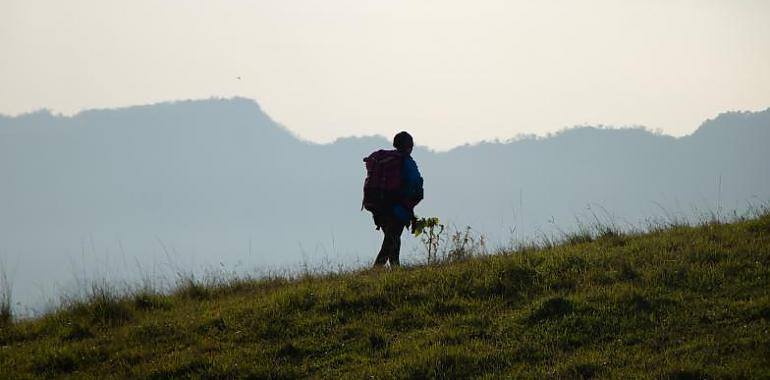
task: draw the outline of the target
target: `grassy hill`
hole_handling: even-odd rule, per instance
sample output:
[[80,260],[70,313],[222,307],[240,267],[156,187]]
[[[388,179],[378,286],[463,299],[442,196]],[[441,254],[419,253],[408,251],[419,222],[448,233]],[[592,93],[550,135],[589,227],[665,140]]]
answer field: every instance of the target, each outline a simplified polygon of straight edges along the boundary
[[755,219],[726,224],[710,223],[695,227],[678,225],[643,234],[622,234],[608,230],[598,236],[572,234],[562,244],[546,247],[524,247],[504,254],[402,269],[233,282],[212,288],[191,282],[169,296],[146,291],[119,298],[102,287],[95,288],[89,301],[76,303],[36,320],[5,323],[0,329],[0,378],[164,378],[185,377],[230,378],[495,378],[505,377],[544,378],[770,378],[770,213]]

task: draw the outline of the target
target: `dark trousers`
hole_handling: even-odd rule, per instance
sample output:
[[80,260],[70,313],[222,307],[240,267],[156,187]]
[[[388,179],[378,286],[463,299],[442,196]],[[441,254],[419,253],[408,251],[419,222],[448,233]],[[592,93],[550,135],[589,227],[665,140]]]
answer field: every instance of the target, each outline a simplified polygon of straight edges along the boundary
[[400,250],[400,238],[404,228],[403,224],[393,218],[389,218],[386,222],[381,225],[384,236],[382,245],[374,264],[376,266],[382,266],[389,261],[391,266],[399,266],[400,264],[399,258]]

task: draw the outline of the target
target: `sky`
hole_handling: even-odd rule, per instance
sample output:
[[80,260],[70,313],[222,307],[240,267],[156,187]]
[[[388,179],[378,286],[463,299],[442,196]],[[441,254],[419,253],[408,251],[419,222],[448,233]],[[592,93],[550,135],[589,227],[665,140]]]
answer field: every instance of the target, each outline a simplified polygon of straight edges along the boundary
[[577,125],[643,126],[675,136],[690,134],[705,120],[729,110],[763,110],[770,106],[770,2],[763,0],[679,0],[575,1],[327,0],[323,1],[261,0],[131,0],[0,0],[0,114],[16,115],[44,108],[67,115],[86,109],[120,107],[176,100],[240,96],[255,99],[271,117],[304,139],[327,143],[341,137],[377,134],[387,136],[408,129],[419,144],[439,150],[482,140],[509,139],[524,134],[542,135]]

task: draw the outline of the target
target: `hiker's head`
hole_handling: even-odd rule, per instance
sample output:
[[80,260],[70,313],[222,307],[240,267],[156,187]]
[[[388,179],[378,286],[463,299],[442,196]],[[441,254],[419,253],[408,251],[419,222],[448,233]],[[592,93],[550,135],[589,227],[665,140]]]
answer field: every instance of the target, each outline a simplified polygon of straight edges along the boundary
[[407,154],[411,154],[414,144],[412,136],[408,132],[402,131],[395,135],[393,142],[393,146],[399,151]]

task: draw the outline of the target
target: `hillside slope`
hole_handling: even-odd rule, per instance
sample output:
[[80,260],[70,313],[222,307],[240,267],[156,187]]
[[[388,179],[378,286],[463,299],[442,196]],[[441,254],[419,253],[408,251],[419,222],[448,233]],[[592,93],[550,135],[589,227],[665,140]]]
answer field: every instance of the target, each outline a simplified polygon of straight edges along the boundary
[[577,234],[563,244],[548,248],[521,248],[514,252],[440,265],[281,280],[243,281],[208,289],[192,283],[167,297],[144,292],[118,301],[107,292],[97,290],[90,303],[82,303],[38,320],[19,322],[3,327],[0,334],[0,378],[172,378],[176,377],[261,378],[392,378],[541,377],[770,378],[770,214],[755,219],[728,224],[713,223],[695,227],[675,225],[645,234],[623,235],[609,231],[596,238]]

